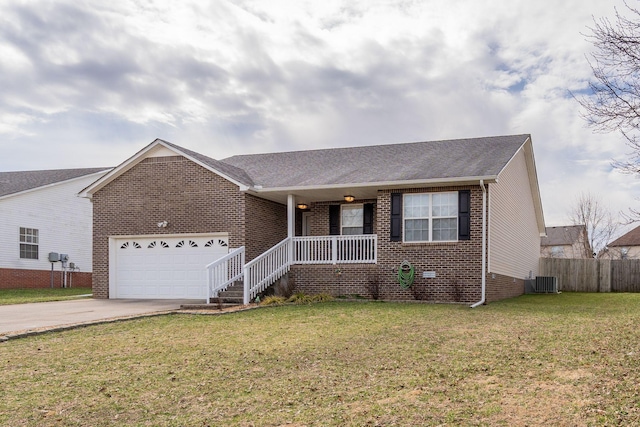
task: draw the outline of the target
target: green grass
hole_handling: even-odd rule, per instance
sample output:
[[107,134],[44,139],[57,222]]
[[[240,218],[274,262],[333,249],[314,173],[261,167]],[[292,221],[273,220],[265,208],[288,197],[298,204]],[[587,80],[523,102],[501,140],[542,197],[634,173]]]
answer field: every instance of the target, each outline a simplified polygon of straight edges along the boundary
[[77,288],[56,288],[52,289],[48,288],[42,289],[10,289],[0,290],[0,305],[15,304],[38,302],[55,301],[78,298],[78,295],[82,295],[91,294],[91,288]]
[[0,425],[25,426],[97,426],[120,425],[147,426],[428,426],[432,425],[495,426],[565,426],[640,425],[640,294],[565,294],[557,295],[530,295],[474,309],[456,305],[332,302],[320,304],[275,306],[221,316],[171,315],[96,326],[8,341],[0,344],[2,383],[0,390]]

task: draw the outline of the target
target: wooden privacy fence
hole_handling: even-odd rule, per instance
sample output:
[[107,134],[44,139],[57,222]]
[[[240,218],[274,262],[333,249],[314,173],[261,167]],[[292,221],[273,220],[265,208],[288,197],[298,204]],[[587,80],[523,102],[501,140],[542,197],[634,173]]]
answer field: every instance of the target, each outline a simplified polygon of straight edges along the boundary
[[558,291],[587,292],[640,292],[640,260],[577,259],[541,258],[539,276],[554,276],[558,278]]

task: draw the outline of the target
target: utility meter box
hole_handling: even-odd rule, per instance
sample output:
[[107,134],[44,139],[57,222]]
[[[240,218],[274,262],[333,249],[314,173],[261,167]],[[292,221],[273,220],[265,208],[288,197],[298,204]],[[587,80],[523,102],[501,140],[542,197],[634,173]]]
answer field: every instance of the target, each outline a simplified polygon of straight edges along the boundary
[[61,252],[60,257],[60,261],[64,263],[66,263],[69,259],[69,255],[67,254],[62,254]]
[[71,269],[75,269],[75,264],[74,262],[70,262],[69,264],[69,268]]
[[54,252],[50,252],[48,255],[48,258],[49,262],[58,262],[60,261],[60,257],[58,253]]

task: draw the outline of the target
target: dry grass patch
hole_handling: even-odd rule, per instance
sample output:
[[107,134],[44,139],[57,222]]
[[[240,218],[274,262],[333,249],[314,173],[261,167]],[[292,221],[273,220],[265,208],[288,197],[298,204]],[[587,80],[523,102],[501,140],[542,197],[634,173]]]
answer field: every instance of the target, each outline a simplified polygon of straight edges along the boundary
[[0,345],[3,385],[0,389],[0,425],[26,425],[105,426],[114,424],[148,426],[282,426],[500,425],[509,426],[561,425],[631,425],[640,423],[638,384],[639,380],[640,335],[638,331],[640,295],[622,294],[600,295],[566,294],[555,296],[526,296],[473,310],[463,306],[379,303],[355,304],[341,302],[273,307],[222,316],[173,315],[91,327],[10,341]]

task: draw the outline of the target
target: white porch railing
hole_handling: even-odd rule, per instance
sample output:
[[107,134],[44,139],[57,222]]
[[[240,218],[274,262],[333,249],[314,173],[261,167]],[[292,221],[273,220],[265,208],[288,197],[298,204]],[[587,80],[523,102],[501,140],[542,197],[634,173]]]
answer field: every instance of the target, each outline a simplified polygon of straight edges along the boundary
[[290,238],[286,238],[275,246],[249,262],[245,266],[244,297],[244,304],[248,304],[256,295],[264,290],[289,271],[291,265],[290,242]]
[[217,297],[219,292],[225,290],[230,285],[237,281],[242,279],[244,274],[245,256],[245,246],[236,249],[219,259],[211,263],[206,266],[208,283],[207,290],[207,303],[208,305],[212,297]]
[[373,263],[377,263],[377,235],[373,234],[365,235],[347,235],[325,236],[315,236],[293,237],[294,251],[294,257],[293,264],[330,264]]
[[365,235],[316,236],[287,238],[249,262],[245,264],[245,250],[244,246],[207,265],[208,292],[207,303],[220,292],[235,282],[244,279],[244,304],[247,304],[260,293],[289,271],[292,264],[338,264],[377,263],[377,234]]

